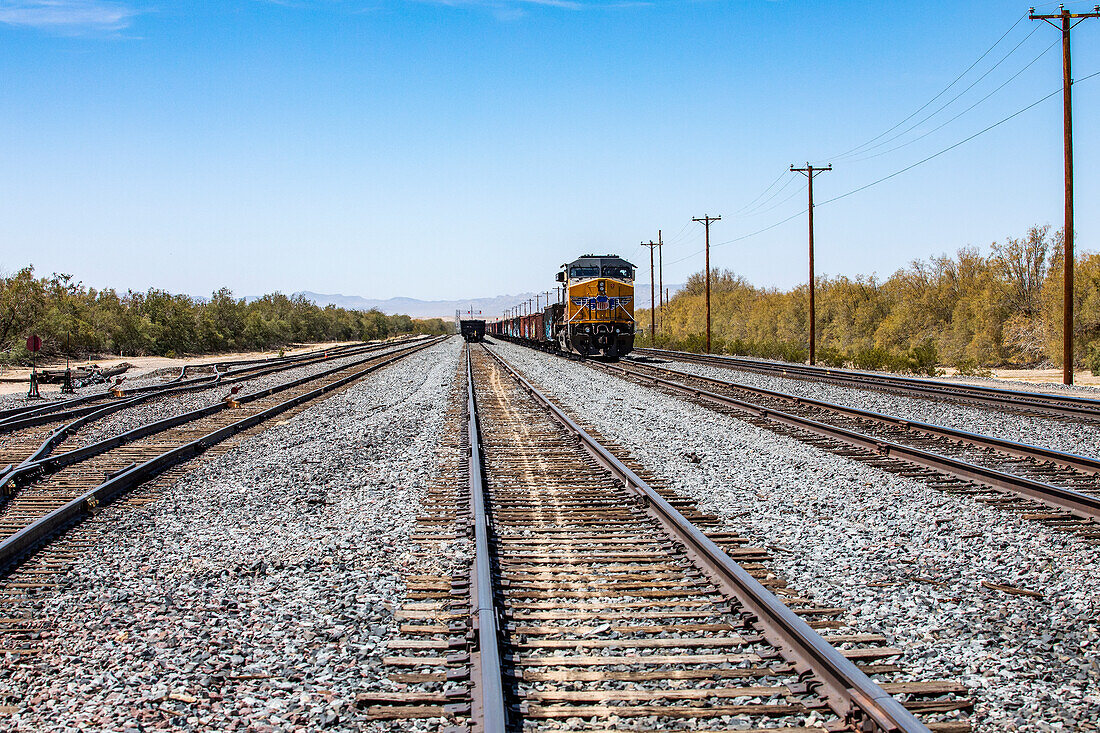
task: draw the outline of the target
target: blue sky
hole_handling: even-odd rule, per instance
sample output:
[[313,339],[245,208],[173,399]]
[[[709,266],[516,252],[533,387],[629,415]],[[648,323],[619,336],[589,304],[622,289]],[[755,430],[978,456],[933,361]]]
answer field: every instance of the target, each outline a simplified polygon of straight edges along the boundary
[[[587,251],[614,251],[642,264],[648,257],[638,243],[665,233],[666,283],[702,269],[702,229],[691,216],[724,215],[712,228],[713,266],[732,269],[758,284],[787,287],[805,280],[805,180],[783,170],[792,162],[835,163],[814,185],[819,203],[877,180],[951,146],[1060,89],[1059,32],[1025,18],[1027,5],[1010,2],[897,2],[484,0],[225,0],[215,3],[180,0],[0,0],[0,267],[9,272],[32,262],[40,274],[68,271],[92,285],[142,289],[153,286],[200,295],[226,284],[239,294],[303,290],[380,297],[459,298],[548,289],[558,264]],[[818,272],[887,275],[912,259],[1020,235],[1033,223],[1060,225],[1062,208],[1061,103],[1058,94],[981,136],[888,181],[816,209]],[[1074,87],[1078,247],[1100,250],[1099,75]],[[1075,78],[1100,71],[1100,19],[1074,30]],[[921,113],[856,154],[840,155],[890,129],[942,90],[1008,31],[1005,37],[971,72]],[[927,121],[925,117],[977,81],[972,88]]]

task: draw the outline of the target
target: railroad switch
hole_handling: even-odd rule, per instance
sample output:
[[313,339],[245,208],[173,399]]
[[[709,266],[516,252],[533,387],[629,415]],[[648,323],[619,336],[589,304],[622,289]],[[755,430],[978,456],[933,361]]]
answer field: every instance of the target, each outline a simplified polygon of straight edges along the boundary
[[234,385],[231,389],[229,394],[224,397],[223,400],[229,409],[238,409],[240,406],[240,402],[234,398],[240,389],[240,385]]

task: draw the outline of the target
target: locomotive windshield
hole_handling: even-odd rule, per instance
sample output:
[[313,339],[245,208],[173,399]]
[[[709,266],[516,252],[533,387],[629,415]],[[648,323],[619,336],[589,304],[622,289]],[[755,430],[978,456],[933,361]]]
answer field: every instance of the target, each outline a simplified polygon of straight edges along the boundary
[[602,276],[612,278],[623,280],[631,280],[633,276],[633,270],[630,266],[616,265],[604,265],[602,269]]
[[581,278],[600,277],[600,266],[572,266],[570,269],[570,279]]

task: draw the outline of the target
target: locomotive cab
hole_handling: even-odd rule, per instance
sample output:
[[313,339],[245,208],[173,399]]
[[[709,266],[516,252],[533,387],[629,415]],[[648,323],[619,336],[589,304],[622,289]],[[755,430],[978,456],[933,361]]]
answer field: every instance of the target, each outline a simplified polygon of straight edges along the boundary
[[561,349],[587,356],[603,356],[614,360],[633,350],[634,334],[634,283],[635,266],[617,255],[585,255],[570,263],[564,264],[556,279],[565,284],[566,295],[563,317],[556,335]]

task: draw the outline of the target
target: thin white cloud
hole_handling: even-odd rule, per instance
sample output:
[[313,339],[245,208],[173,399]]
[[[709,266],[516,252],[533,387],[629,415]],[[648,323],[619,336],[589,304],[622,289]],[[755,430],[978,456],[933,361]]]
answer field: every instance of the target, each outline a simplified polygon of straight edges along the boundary
[[138,11],[122,3],[104,0],[0,0],[0,24],[34,28],[69,34],[92,32],[115,32],[127,28]]
[[482,7],[492,9],[500,14],[520,16],[524,13],[523,8],[527,6],[543,6],[571,10],[588,10],[611,9],[648,6],[652,4],[648,0],[617,2],[613,0],[611,2],[576,0],[409,0],[409,1],[458,7]]

